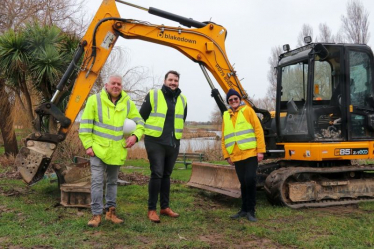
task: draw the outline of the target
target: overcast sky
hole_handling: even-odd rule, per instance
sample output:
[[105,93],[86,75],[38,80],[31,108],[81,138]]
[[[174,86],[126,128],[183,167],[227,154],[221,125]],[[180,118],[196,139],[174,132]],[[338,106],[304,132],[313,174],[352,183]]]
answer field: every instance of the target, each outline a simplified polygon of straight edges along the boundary
[[[249,95],[258,98],[264,97],[268,86],[267,74],[270,67],[268,63],[272,47],[289,43],[292,49],[296,47],[298,35],[304,23],[313,26],[314,36],[319,34],[318,25],[325,22],[332,30],[333,34],[337,33],[341,26],[341,16],[346,14],[346,8],[347,0],[247,0],[160,0],[124,0],[147,8],[154,7],[202,22],[210,20],[225,27],[228,33],[226,40],[226,51],[230,61],[234,66],[243,87]],[[129,59],[130,66],[145,66],[157,77],[161,77],[169,70],[173,69],[181,73],[180,84],[181,89],[188,99],[188,114],[187,121],[209,121],[212,112],[216,104],[210,96],[210,88],[198,64],[191,61],[179,52],[171,48],[138,40],[128,40],[120,38],[116,45],[125,48],[131,58]],[[181,24],[152,15],[146,12],[117,2],[117,6],[122,17],[150,22],[154,24],[161,24],[177,27]],[[369,10],[374,10],[374,0],[361,0],[369,15],[371,37],[368,46],[374,44],[374,14]],[[88,14],[94,16],[102,1],[98,0],[88,0]],[[224,97],[224,95],[215,79],[211,77],[214,83]]]

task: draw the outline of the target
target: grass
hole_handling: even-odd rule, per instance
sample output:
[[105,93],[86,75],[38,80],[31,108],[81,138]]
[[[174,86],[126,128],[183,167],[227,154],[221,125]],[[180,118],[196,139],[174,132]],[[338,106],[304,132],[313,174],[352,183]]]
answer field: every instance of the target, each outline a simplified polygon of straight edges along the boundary
[[[161,217],[161,224],[153,224],[147,220],[147,185],[118,186],[118,215],[126,220],[124,225],[115,225],[104,221],[99,228],[90,228],[85,225],[91,216],[89,209],[67,208],[59,205],[60,192],[56,183],[51,183],[46,179],[30,187],[26,186],[21,180],[16,180],[0,178],[0,247],[45,248],[161,248],[279,248],[374,248],[374,202],[357,205],[329,208],[293,210],[285,207],[271,206],[267,201],[264,192],[258,191],[257,214],[259,221],[252,224],[244,219],[233,221],[227,218],[240,209],[240,200],[196,189],[190,188],[185,185],[191,173],[191,166],[185,169],[183,164],[177,164],[171,178],[184,182],[172,184],[171,195],[171,207],[182,215],[177,219]],[[124,173],[138,172],[149,176],[150,171],[146,160],[128,160],[125,165],[134,167],[122,167]]]

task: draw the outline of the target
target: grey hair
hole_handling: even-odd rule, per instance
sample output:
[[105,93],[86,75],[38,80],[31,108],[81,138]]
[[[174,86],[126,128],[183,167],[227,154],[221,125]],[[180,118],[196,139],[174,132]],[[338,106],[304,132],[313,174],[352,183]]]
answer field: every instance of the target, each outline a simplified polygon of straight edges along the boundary
[[121,79],[121,83],[123,83],[123,76],[119,74],[110,74],[107,78],[106,83],[109,83],[111,77],[120,78]]

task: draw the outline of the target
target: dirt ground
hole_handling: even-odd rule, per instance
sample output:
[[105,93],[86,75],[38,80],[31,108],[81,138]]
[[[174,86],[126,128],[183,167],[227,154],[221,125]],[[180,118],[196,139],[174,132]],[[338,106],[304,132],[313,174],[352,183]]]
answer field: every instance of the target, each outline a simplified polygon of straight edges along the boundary
[[[125,174],[122,172],[120,172],[119,175],[119,179],[121,180],[130,182],[130,184],[139,185],[144,185],[148,184],[150,177],[148,176],[142,175],[142,174],[137,172],[133,172],[129,174]],[[175,180],[171,179],[171,183],[184,183],[181,181]]]
[[8,171],[4,173],[0,173],[0,178],[9,179],[22,179],[21,175],[19,174],[20,173],[14,170],[9,170],[11,171]]

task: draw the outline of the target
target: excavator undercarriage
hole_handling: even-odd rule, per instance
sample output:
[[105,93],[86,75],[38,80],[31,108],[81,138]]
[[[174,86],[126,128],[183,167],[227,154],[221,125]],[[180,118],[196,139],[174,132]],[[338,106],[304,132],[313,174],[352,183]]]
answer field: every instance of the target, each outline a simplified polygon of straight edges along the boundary
[[[324,167],[301,167],[292,166],[288,167],[280,166],[285,164],[284,160],[279,162],[264,163],[258,166],[257,179],[257,188],[265,190],[269,202],[276,205],[281,205],[296,209],[298,208],[321,207],[351,204],[361,202],[374,200],[374,166],[362,165],[346,166]],[[187,185],[237,198],[241,197],[240,190],[240,184],[236,175],[234,166],[226,165],[219,165],[197,162],[192,164],[192,172],[191,177]]]
[[281,168],[273,172],[267,177],[264,188],[266,192],[269,201],[274,204],[279,204],[287,206],[291,208],[314,207],[321,207],[351,204],[366,201],[374,201],[374,166],[367,166],[361,165],[359,166],[348,166],[323,168],[301,167],[291,167]]

